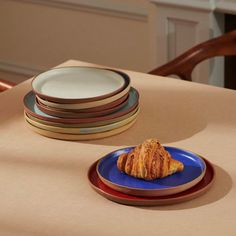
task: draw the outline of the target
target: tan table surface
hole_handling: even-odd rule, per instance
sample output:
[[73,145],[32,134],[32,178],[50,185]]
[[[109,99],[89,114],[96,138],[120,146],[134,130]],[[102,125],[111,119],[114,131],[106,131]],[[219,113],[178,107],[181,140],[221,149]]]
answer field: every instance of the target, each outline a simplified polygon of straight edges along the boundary
[[[125,71],[130,75],[132,84],[140,93],[141,112],[135,125],[126,132],[112,137],[99,140],[79,142],[73,142],[50,139],[36,134],[27,128],[24,121],[22,98],[31,89],[30,80],[18,85],[12,89],[0,94],[0,235],[35,235],[65,236],[92,235],[173,235],[177,236],[202,235],[236,235],[236,104],[236,91],[209,86],[167,78],[163,78],[135,72]],[[105,154],[121,147],[138,144],[149,137],[157,137],[163,144],[193,151],[202,155],[214,164],[216,171],[216,180],[211,189],[204,195],[196,199],[176,205],[149,207],[135,207],[118,204],[104,198],[95,192],[89,185],[87,178],[87,171],[90,165]],[[91,65],[86,63],[70,60],[63,65]]]

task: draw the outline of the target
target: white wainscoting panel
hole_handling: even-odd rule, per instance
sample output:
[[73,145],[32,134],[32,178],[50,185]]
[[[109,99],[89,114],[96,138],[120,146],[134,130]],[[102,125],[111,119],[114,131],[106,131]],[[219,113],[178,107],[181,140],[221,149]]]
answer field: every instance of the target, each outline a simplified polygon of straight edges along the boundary
[[[167,37],[168,41],[167,52],[167,60],[169,61],[173,59],[179,55],[188,48],[191,48],[193,44],[194,45],[195,45],[197,40],[196,39],[197,23],[199,22],[179,19],[177,19],[171,17],[167,18]],[[188,36],[187,38],[185,37]]]
[[[150,9],[150,41],[151,67],[154,68],[166,63],[177,56],[199,43],[203,42],[222,33],[223,24],[221,24],[223,19],[222,18],[219,24],[218,20],[220,17],[216,15],[210,10],[212,6],[208,4],[209,8],[206,8],[208,2],[203,2],[205,7],[200,9],[200,5],[195,5],[198,7],[183,7],[179,0],[174,6],[174,1],[163,1],[155,0]],[[218,63],[217,59],[205,61],[199,64],[193,73],[193,81],[203,83],[215,85],[219,86],[223,86],[224,75],[223,74],[223,68],[224,64],[222,62]],[[172,4],[166,4],[166,2],[171,3]]]

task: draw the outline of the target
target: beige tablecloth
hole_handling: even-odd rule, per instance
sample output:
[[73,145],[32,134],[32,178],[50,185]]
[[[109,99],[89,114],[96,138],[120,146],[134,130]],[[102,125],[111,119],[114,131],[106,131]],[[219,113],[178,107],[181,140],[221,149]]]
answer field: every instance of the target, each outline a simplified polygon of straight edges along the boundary
[[[219,88],[167,78],[163,78],[130,71],[126,71],[131,78],[132,84],[140,93],[141,112],[135,125],[124,133],[106,139],[82,142],[73,142],[50,139],[39,135],[33,132],[26,127],[23,116],[23,107],[22,98],[31,88],[29,80],[0,95],[0,234],[5,236],[12,235],[37,236],[48,235],[52,236],[105,235],[173,235],[177,236],[202,235],[236,235],[236,139],[236,91]],[[176,205],[149,207],[136,207],[117,204],[102,197],[91,188],[87,179],[87,171],[91,164],[105,154],[118,148],[137,144],[150,137],[157,137],[163,144],[193,151],[200,154],[213,163],[216,171],[216,178],[213,186],[206,194],[196,199]],[[69,61],[64,65],[89,65],[78,61]]]

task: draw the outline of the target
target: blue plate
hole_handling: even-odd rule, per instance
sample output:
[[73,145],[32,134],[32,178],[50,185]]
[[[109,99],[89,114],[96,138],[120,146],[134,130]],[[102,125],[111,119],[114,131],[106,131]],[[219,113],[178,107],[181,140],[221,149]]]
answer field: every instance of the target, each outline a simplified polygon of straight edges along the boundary
[[148,181],[130,176],[120,171],[117,167],[117,160],[119,156],[123,153],[127,153],[131,151],[134,147],[129,147],[127,148],[121,149],[108,154],[99,161],[97,167],[97,172],[100,178],[105,184],[114,189],[128,194],[142,196],[162,196],[174,194],[185,190],[192,187],[200,181],[204,176],[206,169],[205,163],[202,158],[198,155],[188,151],[173,147],[164,147],[171,155],[175,159],[182,162],[184,165],[184,170],[164,178],[160,178],[152,181]]

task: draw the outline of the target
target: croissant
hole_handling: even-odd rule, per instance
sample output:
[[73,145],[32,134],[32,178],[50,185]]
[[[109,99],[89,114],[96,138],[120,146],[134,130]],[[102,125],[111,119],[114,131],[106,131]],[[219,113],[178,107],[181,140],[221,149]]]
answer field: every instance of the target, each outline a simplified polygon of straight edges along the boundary
[[134,177],[143,179],[148,180],[153,180],[158,178],[162,178],[180,171],[184,169],[183,163],[172,158],[171,156],[160,143],[157,139],[148,139],[141,144],[134,148],[130,153],[126,153],[122,154],[118,157],[117,164],[118,169],[123,172]]

